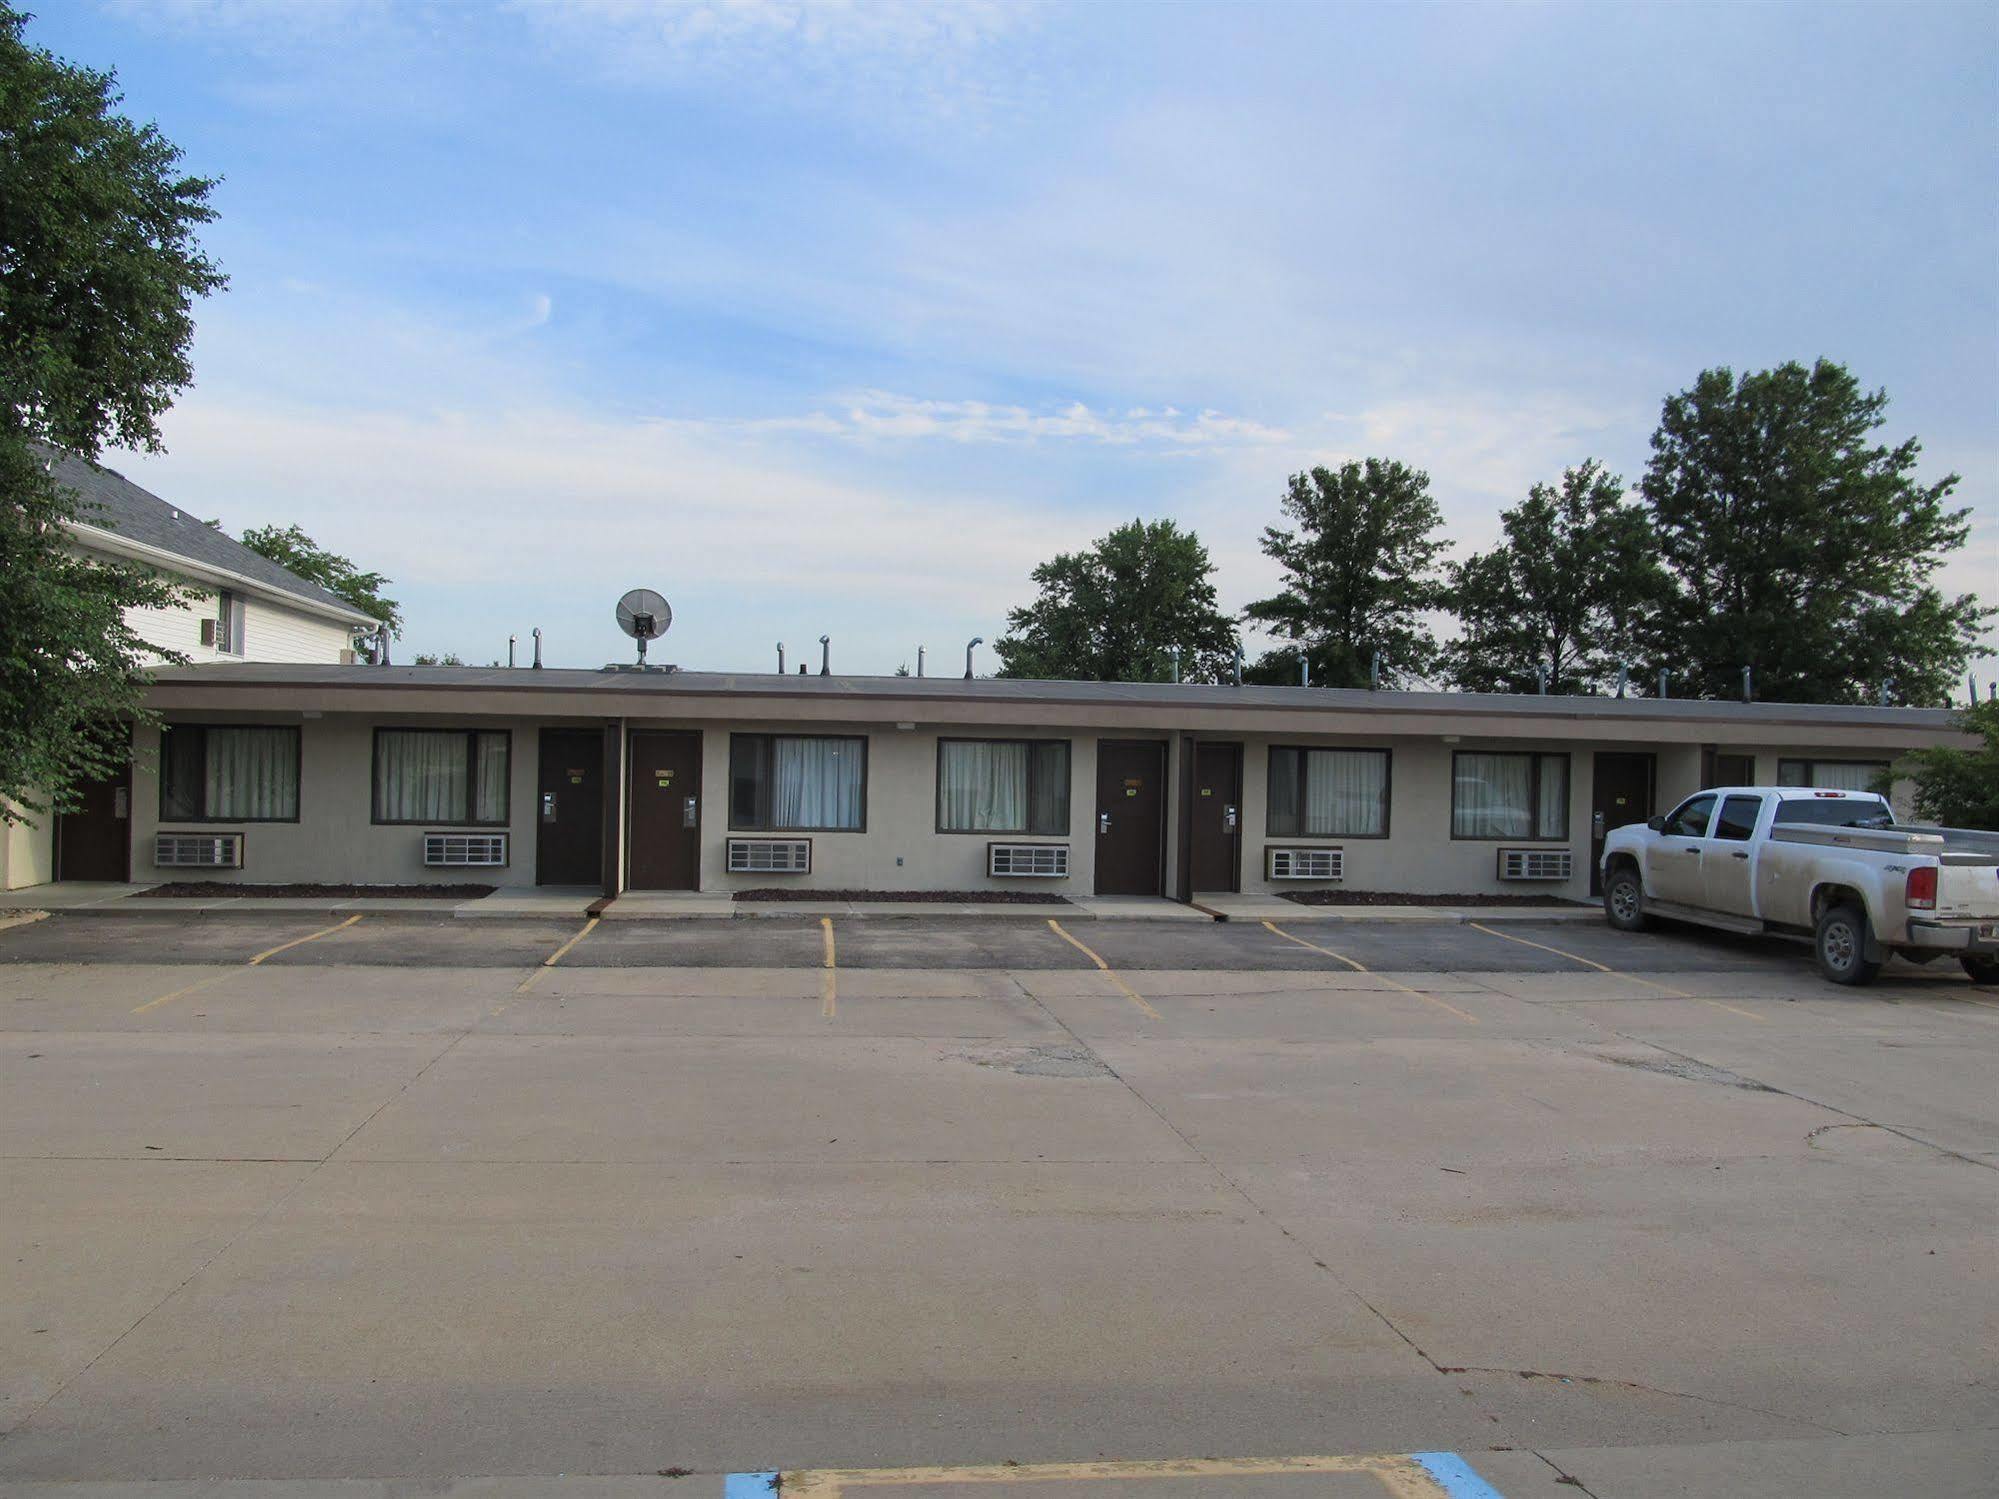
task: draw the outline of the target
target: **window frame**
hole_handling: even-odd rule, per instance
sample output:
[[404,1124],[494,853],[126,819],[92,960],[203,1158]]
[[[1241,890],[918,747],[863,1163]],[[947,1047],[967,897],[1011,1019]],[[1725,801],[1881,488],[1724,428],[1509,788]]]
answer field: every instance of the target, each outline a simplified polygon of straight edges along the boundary
[[[1812,790],[1819,789],[1852,789],[1817,786],[1810,774],[1817,766],[1864,767],[1878,771],[1884,779],[1892,779],[1894,762],[1868,759],[1829,758],[1785,756],[1778,759],[1777,784],[1779,788]],[[1786,766],[1801,766],[1806,768],[1807,779],[1796,783],[1785,783],[1784,776]],[[1866,794],[1875,794],[1869,789]]]
[[[937,737],[933,760],[933,803],[934,831],[937,835],[1015,838],[1070,838],[1074,819],[1074,754],[1072,738],[1055,736],[984,736],[956,735]],[[942,761],[945,745],[954,743],[1022,745],[1029,747],[1027,761],[1027,783],[1023,789],[1023,809],[1031,809],[1034,799],[1032,746],[1044,744],[1063,745],[1064,777],[1068,784],[1068,793],[1065,797],[1063,826],[1059,831],[1031,831],[1026,828],[950,828],[943,825],[942,788]]]
[[[757,834],[768,833],[865,834],[868,829],[871,736],[865,734],[797,733],[754,731],[731,732],[729,738],[728,787],[726,831]],[[779,739],[855,742],[861,746],[860,821],[857,827],[834,827],[819,825],[746,824],[738,821],[734,802],[736,745],[740,741],[759,740],[773,745]]]
[[[1386,747],[1287,743],[1272,743],[1267,747],[1264,807],[1265,838],[1281,840],[1351,840],[1376,841],[1390,838],[1393,829],[1392,818],[1394,759],[1392,749]],[[1295,752],[1301,755],[1298,804],[1302,815],[1309,777],[1304,756],[1311,751],[1381,755],[1384,763],[1382,795],[1382,831],[1378,833],[1340,833],[1280,832],[1272,823],[1271,811],[1275,758],[1279,752]]]
[[[511,828],[511,785],[514,770],[513,729],[508,728],[386,724],[377,724],[372,729],[370,760],[370,825],[375,826],[422,826],[432,828]],[[467,762],[467,819],[429,818],[386,818],[378,815],[380,779],[379,739],[384,732],[458,734],[465,738]],[[505,737],[507,769],[503,779],[501,816],[496,820],[482,820],[470,816],[476,809],[479,798],[477,751],[478,735],[495,732]]]
[[[1454,749],[1452,753],[1450,795],[1447,813],[1450,841],[1498,844],[1569,844],[1572,832],[1571,804],[1574,796],[1573,755],[1568,751],[1501,749]],[[1560,833],[1548,835],[1531,832],[1525,835],[1486,835],[1460,834],[1457,829],[1458,760],[1468,754],[1487,756],[1522,756],[1531,759],[1529,818],[1531,827],[1539,827],[1541,806],[1540,762],[1545,759],[1558,759],[1564,762],[1564,788]]]
[[[204,722],[172,721],[161,724],[159,737],[157,787],[158,823],[163,826],[186,824],[231,824],[235,823],[298,824],[303,811],[302,726],[295,724],[256,722]],[[250,729],[281,730],[290,734],[293,750],[292,763],[295,786],[295,814],[288,818],[245,816],[216,816],[207,812],[207,733],[213,729]],[[202,815],[185,817],[168,815],[167,738],[172,731],[198,729],[202,736],[202,776],[199,792]]]
[[[1724,798],[1718,789],[1704,788],[1689,795],[1662,816],[1660,835],[1702,841],[1709,841]],[[1671,824],[1679,812],[1705,797],[1710,803],[1699,832],[1677,832],[1672,830]]]
[[217,591],[216,634],[215,650],[220,654],[241,658],[245,656],[245,630],[247,611],[243,597],[234,591],[224,588]]

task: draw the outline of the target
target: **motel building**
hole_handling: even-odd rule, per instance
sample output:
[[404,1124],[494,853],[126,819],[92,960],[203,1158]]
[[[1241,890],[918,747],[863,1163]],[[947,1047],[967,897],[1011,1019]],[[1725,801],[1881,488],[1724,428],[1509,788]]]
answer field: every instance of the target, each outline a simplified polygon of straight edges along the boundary
[[1707,786],[1756,783],[1862,788],[1911,748],[1967,742],[1946,710],[1218,685],[719,673],[675,670],[406,667],[362,664],[352,648],[366,617],[228,541],[130,484],[82,464],[74,480],[108,503],[104,534],[78,539],[107,549],[145,542],[150,560],[209,588],[184,614],[146,626],[196,659],[158,670],[148,698],[164,727],[138,730],[133,765],[50,828],[15,828],[0,860],[8,889],[49,881],[543,885],[602,892],[770,889],[955,892],[1021,890],[1190,901],[1206,893],[1339,889],[1436,895],[1535,894],[1591,898],[1602,836]]

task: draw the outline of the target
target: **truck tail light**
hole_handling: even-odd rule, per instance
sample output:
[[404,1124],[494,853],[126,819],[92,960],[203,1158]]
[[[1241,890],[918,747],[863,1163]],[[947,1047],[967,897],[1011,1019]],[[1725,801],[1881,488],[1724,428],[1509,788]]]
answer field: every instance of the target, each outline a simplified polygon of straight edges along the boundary
[[1936,866],[1921,866],[1909,869],[1906,884],[1906,904],[1910,909],[1925,910],[1935,910],[1937,901],[1938,871]]

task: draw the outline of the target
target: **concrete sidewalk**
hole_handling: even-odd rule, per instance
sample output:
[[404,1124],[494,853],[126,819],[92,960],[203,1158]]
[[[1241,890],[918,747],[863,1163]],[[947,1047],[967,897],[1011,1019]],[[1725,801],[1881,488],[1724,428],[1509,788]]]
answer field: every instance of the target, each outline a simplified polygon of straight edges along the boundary
[[1211,913],[1159,897],[1094,896],[1035,902],[794,900],[762,902],[740,901],[725,892],[626,891],[599,912],[607,920],[665,920],[835,916],[849,919],[877,917],[999,918],[1076,921],[1115,919],[1206,922],[1214,919]]
[[1245,922],[1284,921],[1440,922],[1444,923],[1597,920],[1602,916],[1596,905],[1532,906],[1308,905],[1271,895],[1196,893],[1195,906],[1212,914],[1216,920]]

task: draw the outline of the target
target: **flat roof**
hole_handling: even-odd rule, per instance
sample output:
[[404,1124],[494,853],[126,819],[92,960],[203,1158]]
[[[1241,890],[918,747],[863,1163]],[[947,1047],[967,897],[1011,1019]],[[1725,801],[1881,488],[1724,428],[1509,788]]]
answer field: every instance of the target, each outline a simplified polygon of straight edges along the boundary
[[1227,710],[1352,716],[1372,712],[1528,719],[1597,720],[1607,725],[1640,723],[1836,727],[1949,734],[1959,728],[1949,709],[1629,697],[1403,691],[1306,687],[981,678],[727,673],[669,670],[214,663],[157,669],[157,686],[413,694],[562,694],[601,699],[604,714],[673,713],[674,699],[792,700],[821,717],[838,704],[850,704],[860,717],[891,704],[1069,707],[1074,709]]

